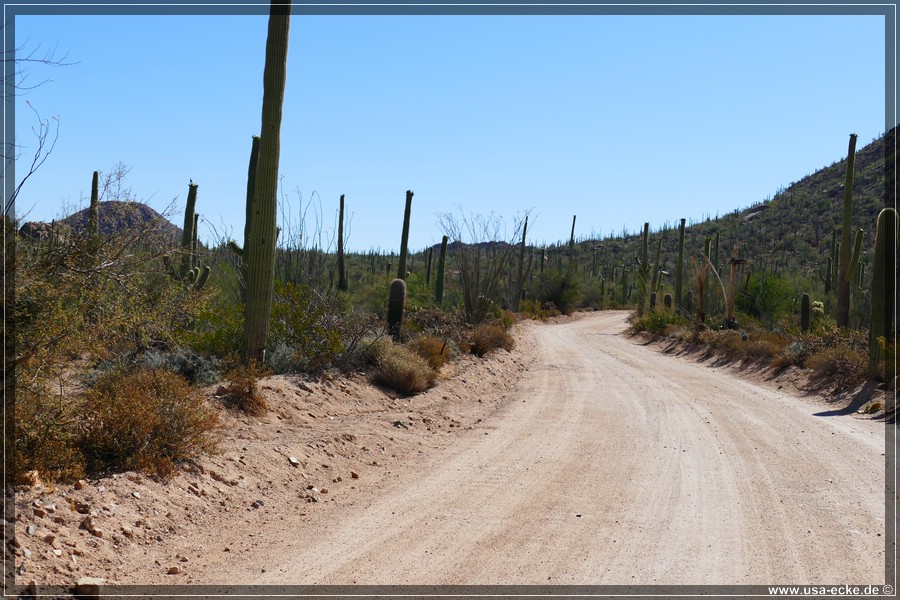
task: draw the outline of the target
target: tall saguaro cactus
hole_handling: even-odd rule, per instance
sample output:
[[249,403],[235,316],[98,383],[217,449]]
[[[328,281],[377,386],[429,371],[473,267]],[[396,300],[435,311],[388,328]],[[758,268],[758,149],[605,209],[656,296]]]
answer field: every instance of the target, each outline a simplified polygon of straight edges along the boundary
[[405,281],[407,270],[408,242],[411,210],[411,204],[414,193],[407,189],[403,225],[401,239],[401,244],[397,278]]
[[680,310],[682,303],[682,290],[683,274],[684,252],[684,240],[686,219],[681,217],[680,221],[679,236],[676,267],[675,272],[675,290],[674,299],[676,310]]
[[836,320],[839,327],[847,328],[849,322],[850,294],[850,282],[847,277],[851,268],[851,233],[852,199],[853,176],[855,157],[856,134],[850,134],[844,195],[841,236],[839,275],[837,283],[837,305]]
[[896,277],[897,235],[897,212],[892,208],[886,208],[881,211],[877,219],[874,259],[872,273],[870,327],[869,329],[870,359],[869,369],[871,378],[879,376],[880,365],[884,357],[882,346],[878,338],[883,338],[886,343],[890,343],[896,305],[896,294],[895,289]]
[[348,287],[345,264],[344,247],[344,223],[345,195],[341,194],[339,204],[339,218],[338,229],[337,252],[338,288],[340,291],[346,291]]
[[449,238],[445,234],[442,239],[441,247],[437,267],[435,290],[435,302],[439,307],[442,303],[443,299],[444,287],[445,269],[447,249]]
[[92,183],[88,225],[88,236],[96,238],[99,234],[99,172],[94,170],[92,177]]
[[253,198],[248,210],[250,218],[248,239],[243,250],[247,272],[245,312],[245,361],[264,362],[273,294],[275,263],[278,170],[280,153],[280,133],[286,76],[291,0],[272,0],[269,18],[263,84],[262,122]]
[[197,221],[195,213],[198,185],[192,181],[189,184],[189,188],[185,210],[182,243],[182,250],[184,254],[182,259],[181,276],[186,278],[193,266],[192,259],[194,241],[195,233],[194,228]]

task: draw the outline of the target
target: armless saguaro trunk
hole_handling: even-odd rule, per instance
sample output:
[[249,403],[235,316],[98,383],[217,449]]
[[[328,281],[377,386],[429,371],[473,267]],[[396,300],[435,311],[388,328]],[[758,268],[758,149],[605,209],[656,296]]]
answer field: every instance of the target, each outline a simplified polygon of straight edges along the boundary
[[273,294],[275,263],[278,167],[280,150],[280,132],[284,95],[291,5],[290,0],[273,0],[270,8],[264,72],[262,120],[254,196],[248,212],[252,215],[248,242],[245,248],[247,271],[247,281],[245,315],[245,360],[264,362]]
[[345,196],[341,194],[339,204],[339,217],[338,230],[337,253],[338,289],[344,291],[348,291],[348,285],[346,273],[344,250],[344,220]]
[[407,274],[408,241],[411,211],[411,204],[414,193],[408,189],[406,195],[405,208],[401,239],[400,257],[399,255],[397,278],[405,281]]
[[851,231],[853,175],[857,134],[851,134],[848,149],[847,170],[845,182],[841,235],[841,248],[840,253],[839,276],[837,283],[837,305],[836,322],[839,327],[846,328],[849,323],[850,293],[850,284],[846,277],[850,269],[851,261]]

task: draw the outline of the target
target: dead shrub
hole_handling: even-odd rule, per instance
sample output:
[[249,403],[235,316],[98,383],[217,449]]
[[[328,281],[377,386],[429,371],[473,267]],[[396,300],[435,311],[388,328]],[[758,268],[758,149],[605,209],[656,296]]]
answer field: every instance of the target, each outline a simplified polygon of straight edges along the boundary
[[414,338],[407,346],[426,361],[433,370],[438,371],[450,360],[450,351],[447,339],[443,340],[430,336]]
[[226,383],[221,390],[222,394],[221,399],[226,406],[239,410],[249,415],[256,416],[264,414],[268,408],[264,398],[258,388],[257,383],[259,378],[269,375],[270,371],[252,361],[249,365],[235,364],[230,367],[225,376]]
[[513,349],[515,344],[511,335],[502,326],[487,324],[482,324],[475,327],[473,334],[473,343],[471,348],[471,352],[480,357],[484,356],[497,349],[503,349],[509,351]]
[[173,472],[177,463],[196,459],[203,453],[215,451],[219,440],[219,416],[183,377],[169,371],[145,369],[130,373],[113,372],[102,375],[92,388],[83,393],[79,416],[81,430],[80,445],[89,471],[98,473],[127,470],[143,471],[155,476],[167,476]]
[[406,347],[398,345],[386,338],[381,338],[385,341],[379,341],[372,376],[374,381],[403,394],[415,395],[435,385],[437,375],[425,359]]
[[837,346],[823,349],[809,356],[806,360],[805,366],[822,375],[833,376],[839,376],[842,384],[851,384],[865,379],[864,368],[867,362],[867,358],[846,345],[841,344]]

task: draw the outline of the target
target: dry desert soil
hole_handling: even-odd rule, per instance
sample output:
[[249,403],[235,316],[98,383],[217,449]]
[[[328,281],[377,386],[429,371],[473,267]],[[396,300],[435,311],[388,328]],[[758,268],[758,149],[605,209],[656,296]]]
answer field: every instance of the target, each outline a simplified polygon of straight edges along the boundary
[[83,576],[101,577],[109,584],[662,584],[882,583],[885,563],[885,437],[890,425],[864,414],[840,414],[829,398],[687,357],[666,356],[659,346],[625,335],[627,312],[588,313],[546,324],[523,322],[515,326],[517,349],[481,359],[466,358],[449,368],[435,388],[412,398],[398,398],[360,378],[308,381],[296,376],[274,376],[260,382],[271,410],[261,419],[227,412],[224,451],[163,482],[128,473],[65,487],[39,485],[16,493],[16,584],[72,584]]

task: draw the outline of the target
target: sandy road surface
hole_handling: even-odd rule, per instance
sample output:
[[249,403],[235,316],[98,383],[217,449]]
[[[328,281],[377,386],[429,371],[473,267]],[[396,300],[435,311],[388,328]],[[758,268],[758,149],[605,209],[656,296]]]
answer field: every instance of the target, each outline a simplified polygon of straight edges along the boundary
[[690,584],[883,582],[884,557],[884,425],[852,417],[815,416],[821,407],[637,345],[622,337],[625,313],[603,312],[562,324],[529,328],[539,359],[522,379],[507,410],[459,440],[451,450],[411,468],[388,492],[331,520],[283,555],[283,563],[258,577],[257,584]]

